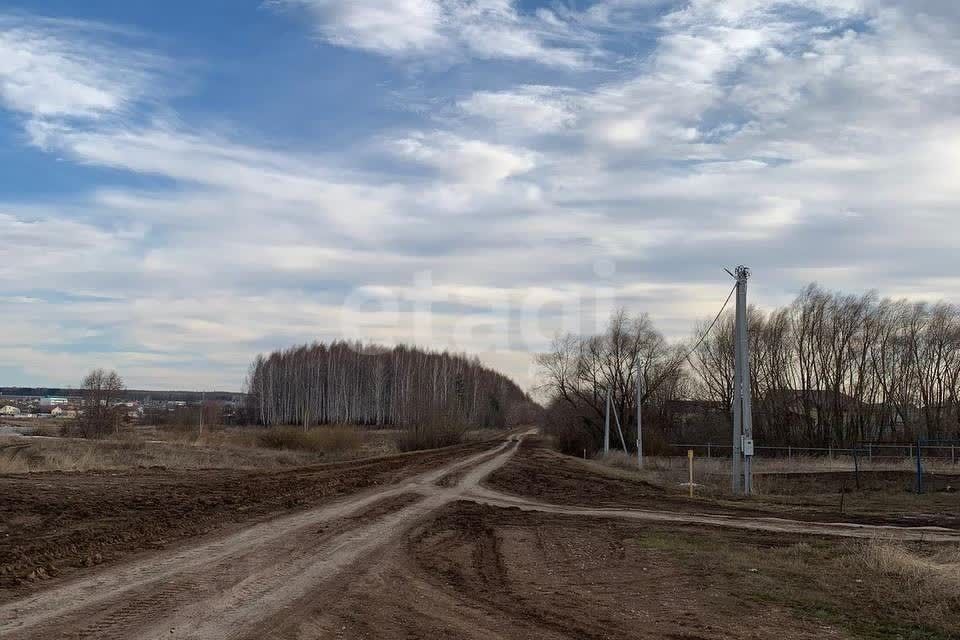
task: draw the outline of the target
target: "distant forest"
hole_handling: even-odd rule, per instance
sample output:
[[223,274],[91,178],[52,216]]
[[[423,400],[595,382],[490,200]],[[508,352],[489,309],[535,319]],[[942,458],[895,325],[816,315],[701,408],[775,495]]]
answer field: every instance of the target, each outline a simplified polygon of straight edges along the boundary
[[[242,399],[243,394],[225,391],[171,391],[126,389],[118,392],[118,397],[126,401],[137,401],[142,402],[148,400],[159,402],[171,401],[176,402],[186,402],[190,404],[199,404],[202,398],[207,401],[234,402]],[[76,397],[83,394],[80,388],[33,387],[21,387],[8,386],[0,388],[0,397]]]
[[529,398],[511,379],[482,365],[478,359],[446,352],[434,352],[406,346],[386,347],[338,341],[330,344],[317,343],[298,346],[257,357],[251,365],[247,383],[248,405],[252,417],[264,425],[296,424],[303,425],[346,423],[373,425],[410,426],[441,420],[469,427],[503,427],[512,406],[528,404]]

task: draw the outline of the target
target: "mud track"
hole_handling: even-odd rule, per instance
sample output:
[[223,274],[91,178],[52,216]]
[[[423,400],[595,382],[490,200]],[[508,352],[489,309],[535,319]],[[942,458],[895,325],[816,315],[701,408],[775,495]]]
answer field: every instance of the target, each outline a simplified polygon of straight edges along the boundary
[[160,469],[137,469],[120,472],[65,473],[59,472],[0,476],[0,602],[27,591],[49,586],[49,577],[61,577],[116,562],[136,554],[170,548],[211,535],[218,535],[290,512],[320,506],[361,490],[394,484],[489,448],[489,444],[477,443],[449,448],[340,463],[314,465],[293,470],[248,472],[227,470],[171,471]]
[[[328,504],[276,518],[190,546],[154,553],[116,567],[106,567],[58,586],[0,605],[0,637],[11,640],[33,638],[162,639],[382,637],[509,637],[536,632],[535,637],[621,637],[578,616],[561,625],[551,620],[558,614],[507,595],[508,567],[491,523],[506,517],[513,533],[523,538],[527,557],[530,544],[549,545],[543,538],[529,539],[540,531],[539,522],[553,522],[585,532],[646,524],[731,530],[751,534],[813,535],[840,538],[881,536],[898,539],[960,542],[960,532],[945,529],[818,523],[736,514],[710,514],[663,509],[561,505],[497,491],[481,484],[492,474],[510,474],[509,464],[523,437],[514,438],[394,484],[361,491]],[[524,581],[531,602],[540,598],[541,584],[560,586],[559,580],[539,572],[536,562],[526,561]],[[788,637],[807,638],[822,636],[821,630],[808,628]],[[704,622],[696,634],[673,637],[717,637]],[[472,513],[465,523],[444,525],[444,519]],[[467,576],[459,569],[467,552],[473,567]],[[344,609],[353,597],[363,614]],[[769,626],[775,630],[782,621],[774,615]],[[598,604],[607,591],[597,590]],[[510,621],[497,612],[513,613]],[[351,628],[336,626],[349,619]],[[576,556],[581,565],[589,558]],[[353,585],[368,585],[358,592]]]
[[[330,505],[271,520],[214,541],[177,551],[162,553],[0,606],[0,637],[12,639],[27,638],[237,638],[263,618],[282,610],[311,590],[331,580],[352,563],[394,541],[409,525],[458,498],[507,460],[519,443],[514,440],[390,487],[368,491]],[[435,485],[438,479],[467,467],[472,469],[451,489]]]

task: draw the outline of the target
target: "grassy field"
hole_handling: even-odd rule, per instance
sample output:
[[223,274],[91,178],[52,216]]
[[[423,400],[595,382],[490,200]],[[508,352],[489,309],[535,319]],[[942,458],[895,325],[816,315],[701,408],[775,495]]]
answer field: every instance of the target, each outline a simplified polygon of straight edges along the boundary
[[798,617],[844,629],[854,637],[875,640],[946,640],[960,635],[960,619],[955,615],[960,609],[960,549],[931,545],[909,547],[881,540],[846,542],[809,537],[795,540],[757,535],[739,535],[718,531],[692,532],[686,529],[681,536],[670,530],[651,530],[629,540],[627,545],[636,545],[637,552],[654,551],[666,554],[699,579],[703,590],[722,589],[755,604],[787,608]]
[[[299,427],[258,428],[254,427],[207,428],[203,432],[147,427],[129,428],[117,437],[95,440],[60,436],[63,421],[51,420],[5,421],[0,433],[0,474],[58,471],[106,471],[136,468],[193,469],[259,469],[284,468],[386,455],[404,451],[434,448],[464,442],[475,442],[489,439],[502,432],[490,430],[457,431],[454,438],[445,432],[436,438],[431,429],[404,431],[393,429],[373,429],[351,425],[316,426],[305,431]],[[24,437],[18,431],[31,434]]]
[[300,429],[279,429],[235,428],[206,430],[203,434],[143,428],[128,432],[116,438],[93,440],[45,435],[27,437],[16,435],[0,435],[0,473],[19,473],[53,471],[103,471],[136,468],[194,469],[209,468],[240,469],[260,469],[298,466],[396,453],[393,433],[388,431],[373,431],[351,426],[315,427],[305,432]]

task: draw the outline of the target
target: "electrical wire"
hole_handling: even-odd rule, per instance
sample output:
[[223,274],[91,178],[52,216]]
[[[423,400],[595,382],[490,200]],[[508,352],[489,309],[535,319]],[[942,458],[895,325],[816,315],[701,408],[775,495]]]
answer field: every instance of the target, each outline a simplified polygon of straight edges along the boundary
[[711,323],[701,335],[692,348],[686,353],[682,359],[678,359],[676,364],[661,375],[657,381],[649,388],[644,390],[644,399],[651,394],[678,369],[684,361],[688,362],[691,366],[695,366],[690,358],[703,342],[719,321],[723,313],[727,307],[737,288],[735,283],[720,309]]
[[723,313],[730,301],[737,288],[736,283],[728,295],[720,310],[709,327],[705,330],[692,348],[688,351],[684,357],[684,359],[692,365],[694,364],[690,361],[690,357],[703,342],[715,326],[720,319]]

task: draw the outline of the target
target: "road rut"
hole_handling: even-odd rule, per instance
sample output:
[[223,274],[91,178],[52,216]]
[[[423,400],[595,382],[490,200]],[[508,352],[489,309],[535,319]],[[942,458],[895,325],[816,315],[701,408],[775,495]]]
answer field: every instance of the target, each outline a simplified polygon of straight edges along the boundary
[[837,537],[883,537],[907,541],[960,542],[960,531],[930,527],[903,527],[807,522],[755,516],[704,514],[646,509],[597,508],[543,503],[517,495],[504,494],[481,485],[485,478],[508,462],[524,436],[515,436],[487,450],[388,487],[361,492],[332,504],[267,521],[214,540],[110,568],[0,606],[0,637],[11,640],[36,638],[111,639],[246,639],[261,622],[294,613],[297,603],[323,589],[338,589],[347,569],[387,554],[407,530],[455,501],[469,501],[495,507],[596,519],[610,519]]
[[[171,553],[165,553],[75,581],[0,606],[0,636],[13,640],[32,638],[194,638],[240,638],[253,621],[276,613],[365,555],[385,546],[425,515],[461,497],[512,456],[520,439],[514,438],[494,448],[391,487],[364,493],[334,504],[262,523],[221,539]],[[401,502],[399,508],[371,518],[357,517],[345,524],[343,520],[411,494],[418,496],[413,502]],[[444,476],[468,468],[472,469],[455,486],[444,488],[434,484]]]

